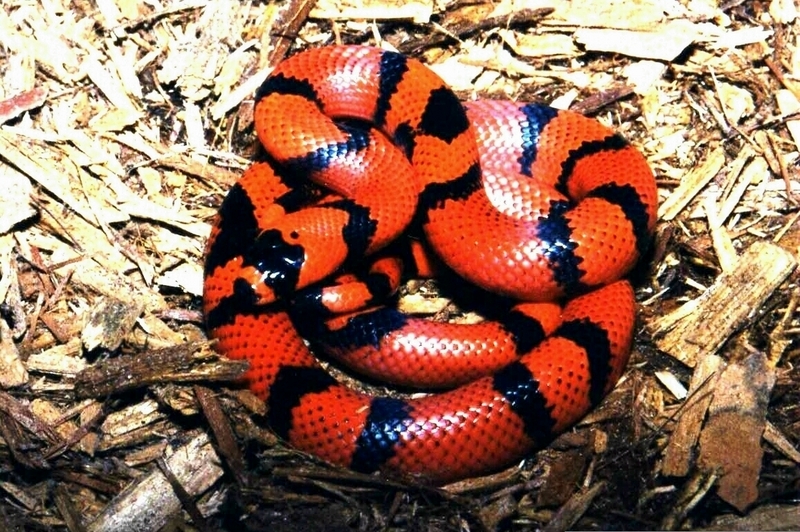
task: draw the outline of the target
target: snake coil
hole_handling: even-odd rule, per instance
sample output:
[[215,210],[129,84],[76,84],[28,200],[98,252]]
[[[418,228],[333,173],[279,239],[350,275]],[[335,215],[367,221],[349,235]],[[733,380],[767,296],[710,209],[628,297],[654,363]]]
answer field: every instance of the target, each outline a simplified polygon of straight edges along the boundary
[[[596,120],[541,105],[496,101],[461,103],[440,78],[416,60],[370,47],[334,46],[303,51],[281,63],[258,90],[255,111],[256,132],[267,153],[266,160],[254,163],[231,189],[220,208],[206,248],[204,307],[207,325],[222,354],[251,362],[246,378],[251,389],[266,401],[268,425],[291,445],[332,462],[364,472],[381,472],[429,483],[441,483],[489,472],[511,463],[575,423],[611,390],[627,364],[636,319],[632,287],[622,278],[644,254],[655,225],[657,196],[654,177],[641,153]],[[413,223],[420,226],[428,246],[458,275],[481,288],[523,301],[503,318],[470,326],[434,323],[406,316],[393,308],[379,308],[330,321],[315,340],[372,375],[390,374],[389,378],[404,385],[455,385],[448,391],[411,399],[367,395],[344,386],[322,369],[300,335],[287,310],[297,294],[386,247]],[[333,305],[347,288],[364,284],[335,277],[332,295],[320,288],[320,306]],[[367,288],[400,282],[392,268],[376,268]],[[360,293],[352,298],[364,304],[371,297]],[[309,185],[297,176],[306,176],[322,188]]]

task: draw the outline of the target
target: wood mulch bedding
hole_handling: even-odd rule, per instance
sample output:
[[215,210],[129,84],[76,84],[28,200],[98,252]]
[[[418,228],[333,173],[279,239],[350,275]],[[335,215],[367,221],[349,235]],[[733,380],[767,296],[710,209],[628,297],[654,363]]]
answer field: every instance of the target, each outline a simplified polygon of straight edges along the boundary
[[[0,530],[26,530],[365,530],[456,531],[598,529],[800,529],[800,319],[797,263],[800,247],[800,16],[793,0],[470,1],[386,0],[252,2],[235,0],[4,0],[0,14],[0,442]],[[260,425],[264,406],[234,383],[243,365],[219,358],[206,340],[200,309],[204,242],[216,207],[256,150],[252,127],[253,93],[279,59],[300,49],[337,42],[373,44],[400,50],[431,65],[463,98],[488,97],[538,101],[579,110],[615,127],[643,151],[657,175],[661,204],[652,258],[636,275],[641,320],[631,364],[617,389],[577,427],[508,471],[435,490],[335,469],[285,447]],[[448,299],[411,289],[406,297],[449,312]]]

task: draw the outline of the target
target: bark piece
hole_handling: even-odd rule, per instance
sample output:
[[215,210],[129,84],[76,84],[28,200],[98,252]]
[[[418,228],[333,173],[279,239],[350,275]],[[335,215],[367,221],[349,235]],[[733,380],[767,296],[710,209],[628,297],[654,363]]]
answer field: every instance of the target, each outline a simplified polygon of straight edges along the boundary
[[[139,532],[146,532],[159,530],[166,525],[170,517],[181,510],[181,504],[166,476],[159,469],[153,469],[148,475],[132,484],[116,497],[86,528],[87,532],[97,532],[113,530],[135,530]],[[165,461],[174,476],[189,495],[196,498],[210,488],[223,474],[219,459],[206,434],[199,434],[173,452]]]
[[102,348],[109,351],[115,351],[121,344],[126,335],[130,333],[143,309],[143,302],[136,300],[127,301],[106,297],[94,309],[81,333],[81,338],[86,351],[92,351],[98,348]]
[[[757,312],[780,284],[796,269],[797,262],[794,256],[777,245],[759,240],[743,253],[734,269],[719,276],[713,285],[699,298],[688,303],[654,324],[654,334],[662,336],[655,341],[658,348],[691,367],[695,366],[699,357],[716,352],[728,338],[756,316]],[[676,321],[673,315],[684,316]]]
[[760,352],[753,352],[742,361],[730,364],[721,374],[709,407],[708,419],[700,436],[698,465],[705,470],[718,472],[720,476],[717,486],[717,494],[740,511],[745,511],[758,497],[757,485],[763,457],[761,441],[765,428],[767,407],[775,379],[774,370],[770,368],[765,355]]
[[724,366],[724,362],[719,356],[710,355],[703,358],[692,376],[689,399],[685,406],[669,439],[664,455],[663,473],[667,476],[676,476],[683,477],[690,473],[697,443],[707,411],[713,396],[708,391],[714,387],[715,374]]
[[246,371],[247,361],[221,361],[207,343],[187,344],[148,352],[133,356],[121,356],[95,365],[84,370],[76,377],[75,390],[78,397],[99,397],[156,383],[210,380],[233,381],[240,377]]

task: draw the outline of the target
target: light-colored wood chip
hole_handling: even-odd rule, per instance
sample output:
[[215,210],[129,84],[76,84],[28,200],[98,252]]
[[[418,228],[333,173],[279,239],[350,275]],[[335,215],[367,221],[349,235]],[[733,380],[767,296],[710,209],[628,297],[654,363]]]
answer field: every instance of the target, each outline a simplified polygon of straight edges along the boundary
[[26,365],[29,370],[33,372],[73,377],[88,366],[85,358],[81,357],[82,351],[82,343],[79,337],[74,337],[66,343],[57,345],[39,353],[31,354],[26,361]]
[[724,149],[720,147],[708,154],[704,163],[684,176],[680,184],[659,207],[658,215],[660,220],[669,221],[676,217],[701,190],[722,170],[726,159]]
[[698,31],[693,24],[686,24],[687,21],[676,21],[659,25],[648,31],[638,30],[581,28],[575,34],[575,39],[588,50],[619,53],[624,55],[646,59],[669,61],[673,60],[698,39]]
[[13,167],[8,165],[0,164],[0,181],[4,186],[4,192],[0,197],[0,234],[5,234],[18,224],[33,217],[36,213],[31,198],[33,188],[29,179]]
[[119,347],[126,336],[131,331],[143,309],[143,302],[139,300],[128,300],[106,297],[100,301],[90,314],[81,332],[81,339],[85,349],[90,352],[99,348],[109,351],[114,351]]
[[[181,502],[167,478],[161,470],[154,469],[146,477],[131,483],[129,487],[117,496],[85,529],[89,532],[102,532],[110,530],[136,530],[140,532],[147,532],[159,530],[164,527],[172,516],[181,509]],[[206,434],[198,434],[190,439],[186,444],[175,449],[165,448],[168,453],[166,464],[172,474],[190,497],[197,497],[210,488],[222,475],[221,461]]]
[[435,4],[431,0],[425,1],[413,1],[409,2],[390,0],[366,0],[362,2],[347,2],[336,0],[322,0],[316,2],[314,7],[309,14],[310,18],[330,20],[411,20],[416,23],[421,24],[429,22]]
[[[779,246],[765,242],[756,242],[743,253],[732,270],[721,275],[697,301],[690,302],[691,311],[676,323],[669,315],[653,323],[653,332],[657,336],[656,343],[659,348],[689,366],[694,367],[700,357],[715,353],[720,346],[747,322],[755,318],[758,310],[774,291],[797,267],[797,259]],[[683,313],[679,308],[676,312]]]
[[525,57],[549,57],[553,58],[564,57],[574,57],[579,55],[579,51],[575,44],[575,37],[560,33],[525,34],[521,35],[516,32],[509,30],[499,30],[498,34],[507,45],[511,47],[515,54]]
[[114,445],[110,440],[121,437],[139,430],[143,427],[157,422],[163,420],[165,416],[164,412],[161,412],[157,401],[153,400],[145,400],[115,412],[107,416],[100,428],[104,441],[104,448],[110,448]]

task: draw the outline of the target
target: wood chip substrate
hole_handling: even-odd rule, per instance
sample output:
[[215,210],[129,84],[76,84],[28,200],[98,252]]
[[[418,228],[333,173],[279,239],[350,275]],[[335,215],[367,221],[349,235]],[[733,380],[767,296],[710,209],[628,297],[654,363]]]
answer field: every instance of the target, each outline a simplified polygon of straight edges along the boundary
[[[0,6],[0,515],[0,531],[93,531],[224,530],[317,531],[800,530],[800,91],[800,8],[795,0],[526,0],[352,0],[286,1],[197,0],[4,0]],[[419,58],[444,78],[462,99],[497,98],[539,102],[580,111],[614,127],[643,152],[657,176],[660,198],[658,230],[648,260],[633,274],[641,310],[632,360],[618,387],[576,427],[506,471],[434,489],[338,469],[286,447],[263,424],[264,405],[236,382],[247,365],[220,357],[206,336],[201,309],[204,241],[222,198],[257,152],[252,122],[254,92],[279,61],[298,50],[336,43],[371,44]],[[401,308],[443,319],[470,320],[437,285],[412,279],[402,290]]]

